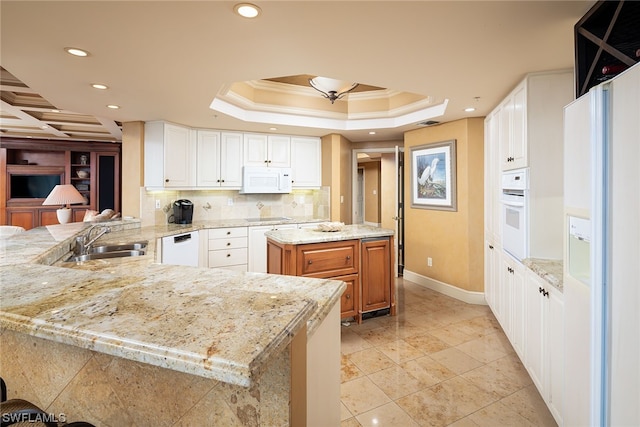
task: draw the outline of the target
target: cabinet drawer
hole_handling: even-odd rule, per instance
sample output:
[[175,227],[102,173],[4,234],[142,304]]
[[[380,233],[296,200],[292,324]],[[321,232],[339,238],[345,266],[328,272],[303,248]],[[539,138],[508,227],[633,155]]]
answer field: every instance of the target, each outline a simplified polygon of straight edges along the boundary
[[313,244],[297,246],[297,265],[298,275],[303,276],[326,278],[358,273],[359,259],[358,241],[342,241],[334,242]]
[[236,248],[247,248],[247,244],[248,240],[247,237],[229,237],[231,238],[209,239],[209,250],[235,249]]
[[247,248],[236,248],[238,249],[219,250],[209,251],[208,258],[208,263],[209,267],[221,267],[240,264],[247,264]]
[[344,281],[347,285],[341,297],[340,308],[340,312],[341,318],[352,317],[356,317],[358,313],[359,305],[358,297],[359,293],[359,276],[355,274],[353,275],[343,276],[332,278],[334,280]]
[[234,237],[248,237],[248,227],[230,227],[228,228],[219,228],[209,229],[209,239],[229,238]]

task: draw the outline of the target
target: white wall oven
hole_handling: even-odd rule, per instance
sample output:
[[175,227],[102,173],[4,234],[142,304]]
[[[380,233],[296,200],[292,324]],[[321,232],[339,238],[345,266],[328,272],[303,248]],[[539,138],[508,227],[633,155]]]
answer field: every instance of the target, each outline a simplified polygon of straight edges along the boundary
[[504,250],[520,261],[528,257],[528,201],[529,197],[528,192],[528,169],[518,169],[504,172],[502,176],[502,244]]

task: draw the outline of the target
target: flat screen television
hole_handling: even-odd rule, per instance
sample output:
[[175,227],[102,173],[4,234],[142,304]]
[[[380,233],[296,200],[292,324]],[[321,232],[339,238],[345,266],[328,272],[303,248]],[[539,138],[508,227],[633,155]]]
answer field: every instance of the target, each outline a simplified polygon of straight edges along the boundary
[[38,174],[36,175],[12,175],[10,181],[10,190],[11,198],[46,198],[55,186],[61,184],[61,178],[60,174],[43,175]]
[[7,193],[8,198],[7,202],[14,202],[20,205],[25,203],[30,204],[34,202],[40,204],[40,199],[45,199],[56,185],[65,184],[65,171],[64,167],[52,167],[13,165],[7,165]]

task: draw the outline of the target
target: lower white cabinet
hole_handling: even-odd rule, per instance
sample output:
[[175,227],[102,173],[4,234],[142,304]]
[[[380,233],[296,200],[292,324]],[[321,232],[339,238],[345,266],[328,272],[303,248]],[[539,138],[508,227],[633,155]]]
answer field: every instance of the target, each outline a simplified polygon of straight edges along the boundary
[[248,260],[248,227],[230,227],[228,228],[217,228],[208,230],[208,268],[226,268],[246,272]]
[[267,231],[287,229],[293,229],[297,228],[297,224],[277,224],[279,225],[249,226],[249,248],[248,271],[254,272],[265,273],[267,272],[267,239],[265,235]]
[[562,293],[548,283],[531,270],[527,270],[525,289],[526,315],[525,355],[523,361],[527,370],[558,424],[562,425],[563,370],[564,346],[564,302]]
[[508,334],[512,345],[520,358],[524,353],[525,315],[524,285],[525,279],[525,268],[523,264],[518,261],[507,254],[503,252],[502,263],[502,271],[503,289],[508,300],[504,301],[505,307],[509,307],[507,311],[509,318],[509,330]]

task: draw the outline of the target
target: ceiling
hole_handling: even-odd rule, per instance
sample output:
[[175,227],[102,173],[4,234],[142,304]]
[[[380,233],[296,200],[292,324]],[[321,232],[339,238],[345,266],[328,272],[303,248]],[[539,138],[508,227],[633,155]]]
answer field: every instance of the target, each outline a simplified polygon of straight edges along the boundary
[[[572,68],[574,59],[573,27],[595,2],[591,1],[255,1],[263,13],[252,21],[233,14],[234,1],[0,1],[1,35],[0,64],[9,74],[3,72],[1,129],[4,135],[20,132],[18,122],[30,126],[39,135],[63,139],[119,140],[121,122],[165,120],[193,127],[320,136],[336,132],[355,142],[402,140],[402,134],[428,119],[443,122],[488,114],[528,72]],[[294,86],[280,81],[281,77],[306,75],[327,77],[355,82],[384,91],[388,100],[398,94],[413,94],[443,105],[444,113],[426,108],[407,113],[405,122],[394,119],[403,108],[393,108],[392,102],[366,123],[355,101],[366,95],[355,91],[335,103],[337,113],[329,110],[331,103],[309,87],[309,93],[324,102],[321,108],[306,108],[301,104],[274,107],[270,98],[255,96],[238,115],[209,108],[214,99],[222,99],[243,81]],[[341,120],[323,121],[319,126],[298,117],[318,115],[320,110]],[[83,48],[91,53],[87,58],[73,57],[62,50],[66,47]],[[289,118],[275,120],[273,109],[286,112]],[[91,87],[92,82],[106,84],[110,89],[100,91]],[[8,87],[9,75],[23,86]],[[105,108],[109,103],[121,106],[116,110]],[[22,105],[38,97],[37,105]],[[463,111],[470,106],[477,108],[473,113]]]

